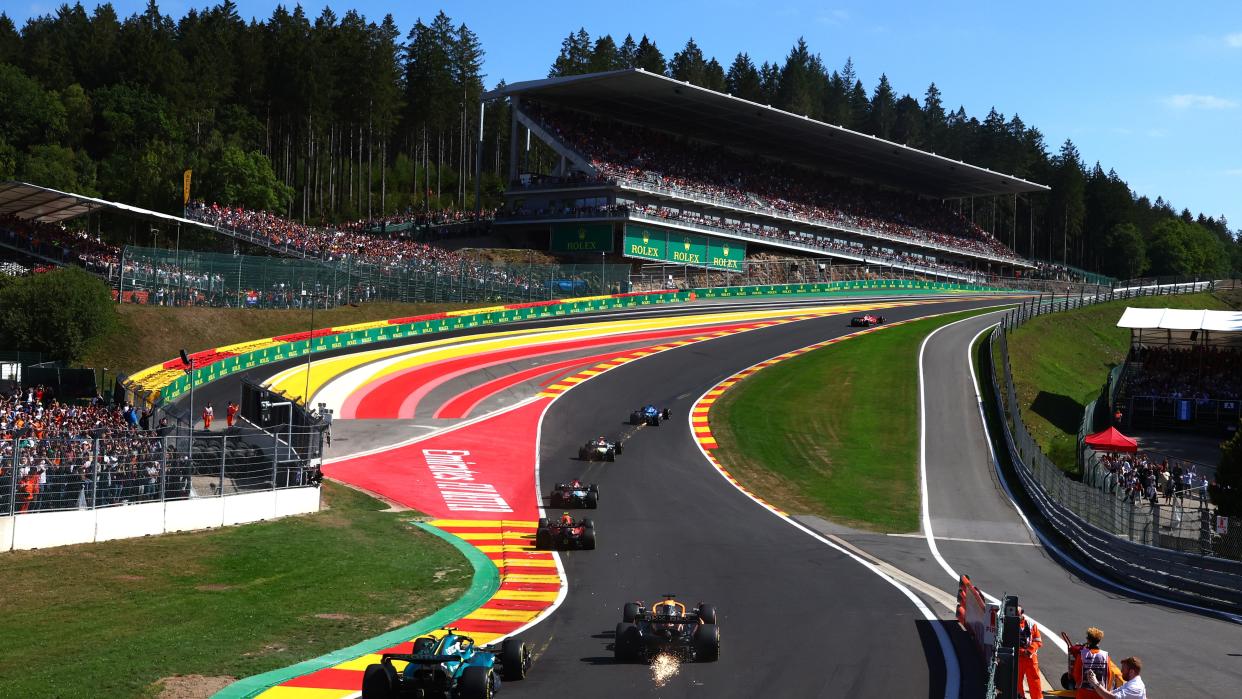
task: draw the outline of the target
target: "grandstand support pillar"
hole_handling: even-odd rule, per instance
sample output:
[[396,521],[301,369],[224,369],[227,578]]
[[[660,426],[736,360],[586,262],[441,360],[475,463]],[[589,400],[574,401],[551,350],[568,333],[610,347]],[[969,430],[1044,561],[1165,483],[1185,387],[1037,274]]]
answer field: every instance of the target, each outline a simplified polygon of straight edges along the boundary
[[507,188],[513,185],[518,179],[519,128],[519,123],[515,112],[520,108],[520,98],[517,94],[510,97],[510,126],[509,149],[508,175]]
[[481,185],[482,155],[484,139],[484,126],[485,102],[480,99],[479,106],[478,137],[475,153],[474,174],[474,189],[475,205],[474,210],[476,214],[481,213]]

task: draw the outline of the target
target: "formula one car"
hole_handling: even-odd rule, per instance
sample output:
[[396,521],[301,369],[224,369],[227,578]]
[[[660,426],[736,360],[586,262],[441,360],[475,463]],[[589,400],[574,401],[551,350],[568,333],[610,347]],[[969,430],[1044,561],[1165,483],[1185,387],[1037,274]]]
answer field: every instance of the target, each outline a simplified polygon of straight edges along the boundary
[[611,442],[602,437],[588,441],[579,449],[579,460],[590,461],[600,460],[610,462],[615,461],[615,457],[623,453],[623,445],[622,441]]
[[[447,699],[489,699],[500,688],[501,680],[511,681],[524,679],[531,664],[531,653],[524,642],[515,637],[504,640],[499,646],[478,647],[472,638],[459,634],[450,627],[442,638],[422,637],[414,641],[412,652],[408,654],[382,654],[380,663],[370,664],[364,672],[362,684],[362,699],[421,699],[433,697]],[[394,668],[393,661],[408,663],[400,673]]]
[[850,323],[851,327],[869,327],[882,324],[886,321],[883,316],[872,314],[863,314],[865,315],[852,317]]
[[541,550],[548,549],[579,549],[592,550],[596,548],[596,537],[593,520],[586,518],[575,520],[566,513],[562,518],[551,520],[544,518],[539,519],[536,535],[536,548]]
[[580,508],[594,509],[598,507],[599,493],[597,484],[585,484],[577,480],[566,483],[557,483],[550,496],[550,505],[555,508]]
[[660,654],[671,654],[681,659],[697,662],[716,661],[719,657],[720,637],[715,606],[700,603],[694,610],[687,610],[686,605],[677,601],[674,595],[664,595],[664,599],[649,610],[640,602],[626,603],[623,608],[623,621],[616,625],[614,655],[618,662],[646,661]]
[[666,408],[662,410],[657,409],[654,405],[649,404],[631,412],[629,418],[629,425],[636,425],[644,424],[652,426],[659,426],[661,422],[670,419],[671,415],[670,410]]

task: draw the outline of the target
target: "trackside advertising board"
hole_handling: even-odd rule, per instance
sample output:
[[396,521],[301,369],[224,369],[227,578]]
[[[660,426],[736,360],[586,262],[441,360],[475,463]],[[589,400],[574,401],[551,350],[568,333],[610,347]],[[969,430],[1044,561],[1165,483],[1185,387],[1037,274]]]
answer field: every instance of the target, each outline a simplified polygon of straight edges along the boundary
[[566,223],[551,225],[550,252],[573,253],[605,253],[614,251],[613,228],[611,223]]
[[747,247],[743,242],[665,230],[643,225],[626,223],[623,239],[623,255],[634,258],[722,270],[741,272]]

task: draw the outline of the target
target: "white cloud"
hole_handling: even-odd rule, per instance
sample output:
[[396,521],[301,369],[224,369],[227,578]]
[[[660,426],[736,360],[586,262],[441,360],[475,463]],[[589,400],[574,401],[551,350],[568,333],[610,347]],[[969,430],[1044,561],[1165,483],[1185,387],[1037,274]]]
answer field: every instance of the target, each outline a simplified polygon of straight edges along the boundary
[[819,23],[831,26],[843,24],[850,19],[850,14],[847,10],[841,9],[837,9],[821,13],[815,18]]
[[1242,32],[1237,32],[1225,36],[1225,42],[1227,46],[1234,48],[1242,48]]
[[1238,106],[1238,101],[1210,95],[1186,94],[1180,94],[1167,97],[1164,101],[1167,106],[1177,109],[1203,109],[1210,110],[1231,109]]

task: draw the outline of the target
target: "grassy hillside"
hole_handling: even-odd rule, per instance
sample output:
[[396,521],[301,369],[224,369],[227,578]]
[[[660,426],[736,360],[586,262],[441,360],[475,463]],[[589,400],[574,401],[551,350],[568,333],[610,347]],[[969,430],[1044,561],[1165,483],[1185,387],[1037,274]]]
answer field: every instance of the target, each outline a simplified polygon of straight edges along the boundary
[[[111,375],[118,371],[128,373],[176,357],[179,349],[198,350],[311,329],[311,312],[307,310],[284,310],[217,308],[180,308],[133,305],[118,305],[118,328],[108,335],[95,341],[82,361],[83,365],[96,368],[108,367]],[[437,312],[481,305],[476,303],[407,304],[403,303],[370,303],[314,311],[314,327],[319,328]]]
[[1129,347],[1130,330],[1115,327],[1126,307],[1228,310],[1242,302],[1238,291],[1218,295],[1207,294],[1149,297],[1112,302],[1038,317],[1018,328],[1010,337],[1009,348],[1015,383],[1024,421],[1040,445],[1053,461],[1066,471],[1074,471],[1077,431],[1086,405],[1097,396],[1111,368],[1124,360]]

